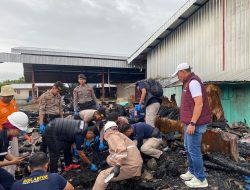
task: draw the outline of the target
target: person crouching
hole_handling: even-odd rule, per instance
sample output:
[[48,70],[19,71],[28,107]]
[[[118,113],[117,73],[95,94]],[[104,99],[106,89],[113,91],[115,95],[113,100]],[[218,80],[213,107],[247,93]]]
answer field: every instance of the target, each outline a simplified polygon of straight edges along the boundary
[[105,170],[101,171],[97,178],[93,187],[93,190],[104,190],[108,186],[108,182],[105,183],[105,179],[109,174],[114,173],[114,177],[109,181],[112,182],[119,181],[131,178],[137,176],[141,176],[141,170],[143,161],[139,151],[135,145],[133,141],[132,141],[126,136],[118,131],[118,127],[116,123],[112,121],[108,121],[104,127],[104,138],[108,143],[110,155],[107,158],[107,162],[111,167]]

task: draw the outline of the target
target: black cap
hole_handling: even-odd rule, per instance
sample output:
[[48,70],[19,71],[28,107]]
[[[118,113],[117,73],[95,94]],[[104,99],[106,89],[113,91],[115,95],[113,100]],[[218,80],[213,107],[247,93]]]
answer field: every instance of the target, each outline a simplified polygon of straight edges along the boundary
[[104,107],[100,107],[98,110],[99,114],[103,115],[103,117],[106,117],[106,109]]
[[118,128],[118,130],[122,133],[126,132],[127,130],[131,128],[131,125],[129,124],[122,124],[124,125],[120,125]]
[[62,90],[63,86],[63,83],[61,81],[57,81],[53,86],[55,86],[57,89]]
[[79,74],[78,77],[79,78],[83,79],[87,79],[85,75],[83,74]]
[[92,132],[97,136],[99,135],[99,133],[98,129],[94,124],[93,126],[89,126],[87,127],[87,131],[91,131]]

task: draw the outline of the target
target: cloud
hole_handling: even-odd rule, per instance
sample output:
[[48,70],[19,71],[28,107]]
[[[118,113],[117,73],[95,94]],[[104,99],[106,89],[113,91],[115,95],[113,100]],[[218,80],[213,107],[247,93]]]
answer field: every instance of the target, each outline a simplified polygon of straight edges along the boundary
[[0,17],[1,26],[0,31],[0,50],[10,50],[11,47],[20,46],[38,47],[77,50],[88,52],[130,55],[136,49],[162,25],[173,15],[176,10],[182,6],[186,0],[102,0],[10,0],[1,0],[0,5],[1,8]]

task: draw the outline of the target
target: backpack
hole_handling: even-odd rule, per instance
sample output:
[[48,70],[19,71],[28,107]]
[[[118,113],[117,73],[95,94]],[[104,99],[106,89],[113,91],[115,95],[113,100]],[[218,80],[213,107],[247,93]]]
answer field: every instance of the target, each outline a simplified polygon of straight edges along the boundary
[[157,81],[153,79],[149,79],[145,80],[145,82],[147,91],[151,93],[154,96],[160,98],[163,96],[163,89],[161,84]]

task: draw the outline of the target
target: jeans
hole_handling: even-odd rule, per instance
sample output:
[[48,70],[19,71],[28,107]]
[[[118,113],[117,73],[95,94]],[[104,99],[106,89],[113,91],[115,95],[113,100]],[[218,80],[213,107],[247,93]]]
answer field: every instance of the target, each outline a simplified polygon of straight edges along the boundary
[[188,168],[189,172],[193,174],[195,177],[201,181],[205,180],[205,176],[203,164],[203,160],[201,150],[202,135],[206,132],[207,125],[200,125],[195,127],[195,131],[193,135],[190,135],[186,134],[186,132],[188,125],[185,125],[184,128],[184,146],[186,150],[187,154],[188,162]]

